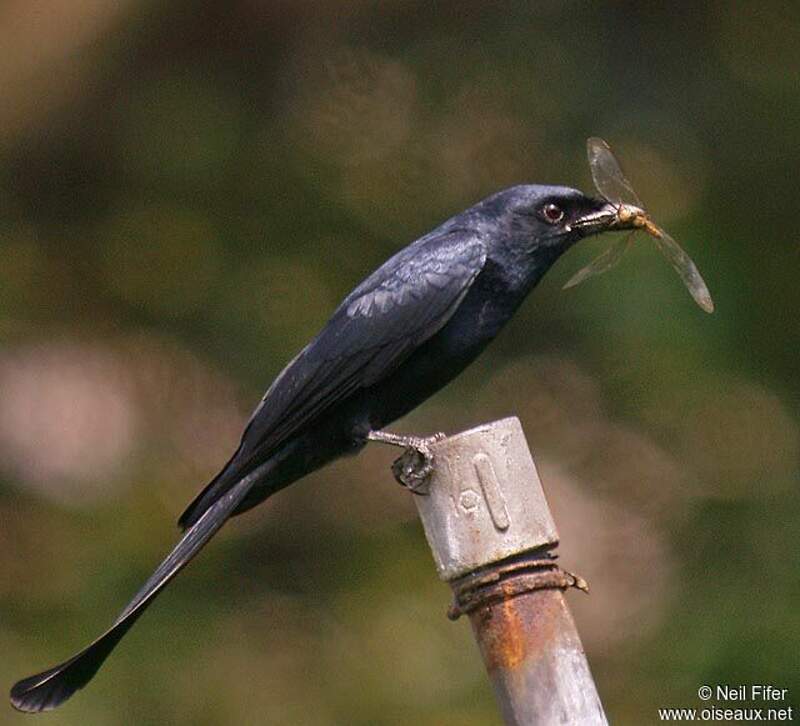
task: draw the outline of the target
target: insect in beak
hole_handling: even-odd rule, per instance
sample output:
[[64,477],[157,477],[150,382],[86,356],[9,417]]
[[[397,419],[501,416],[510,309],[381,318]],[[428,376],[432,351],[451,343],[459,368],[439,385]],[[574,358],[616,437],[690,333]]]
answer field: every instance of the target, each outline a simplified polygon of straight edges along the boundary
[[608,144],[600,138],[590,138],[587,143],[587,154],[594,184],[598,191],[608,203],[601,209],[576,220],[572,225],[573,229],[583,229],[589,234],[605,231],[624,230],[634,230],[609,248],[571,278],[564,287],[573,287],[589,277],[603,273],[615,266],[631,245],[633,234],[640,229],[648,233],[654,240],[657,247],[679,275],[697,304],[707,313],[713,312],[714,304],[705,282],[691,259],[672,237],[652,221],[631,185],[623,173]]

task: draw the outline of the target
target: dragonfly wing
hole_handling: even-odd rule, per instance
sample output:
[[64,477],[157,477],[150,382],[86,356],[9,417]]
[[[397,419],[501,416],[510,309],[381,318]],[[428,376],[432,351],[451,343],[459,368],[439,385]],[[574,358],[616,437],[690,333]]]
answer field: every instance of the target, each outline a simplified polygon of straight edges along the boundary
[[686,286],[695,301],[706,312],[711,314],[714,310],[714,304],[708,288],[699,271],[689,256],[671,236],[659,228],[662,237],[654,236],[655,242],[659,249],[676,271]]
[[622,171],[616,158],[607,143],[599,137],[590,137],[587,141],[587,156],[594,184],[598,192],[606,199],[616,204],[632,204],[643,209],[643,204]]
[[607,249],[586,266],[577,272],[562,288],[565,289],[576,286],[590,277],[604,273],[616,266],[629,247],[633,236],[633,232],[617,242]]

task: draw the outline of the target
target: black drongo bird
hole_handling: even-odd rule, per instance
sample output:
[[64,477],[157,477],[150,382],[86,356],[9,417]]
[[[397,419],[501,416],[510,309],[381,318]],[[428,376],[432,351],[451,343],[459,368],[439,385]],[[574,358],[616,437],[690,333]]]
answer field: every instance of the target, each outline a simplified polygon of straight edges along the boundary
[[558,257],[582,237],[623,227],[614,205],[566,187],[523,185],[501,191],[459,214],[393,256],[348,295],[319,334],[284,369],[269,388],[246,427],[236,453],[179,518],[184,536],[119,616],[111,628],[81,652],[56,667],[17,682],[11,690],[12,705],[30,713],[54,708],[88,683],[114,647],[160,591],[232,515],[248,510],[285,486],[338,457],[358,452],[370,439],[406,445],[425,452],[425,440],[398,436],[381,431],[384,426],[412,410],[459,374],[495,336]]

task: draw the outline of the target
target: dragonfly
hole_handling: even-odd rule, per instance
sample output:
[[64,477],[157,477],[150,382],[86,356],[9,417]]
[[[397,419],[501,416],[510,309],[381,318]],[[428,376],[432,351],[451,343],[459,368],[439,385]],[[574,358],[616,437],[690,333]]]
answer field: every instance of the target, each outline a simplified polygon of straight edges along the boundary
[[574,286],[593,276],[604,273],[616,266],[627,250],[631,247],[635,234],[641,229],[653,238],[657,247],[674,268],[701,309],[708,313],[714,312],[714,304],[707,286],[693,261],[674,239],[651,219],[629,181],[624,175],[618,162],[607,143],[602,139],[593,136],[587,140],[587,154],[593,182],[600,195],[617,208],[615,226],[621,229],[633,229],[630,233],[617,242],[579,271],[564,285],[564,289]]

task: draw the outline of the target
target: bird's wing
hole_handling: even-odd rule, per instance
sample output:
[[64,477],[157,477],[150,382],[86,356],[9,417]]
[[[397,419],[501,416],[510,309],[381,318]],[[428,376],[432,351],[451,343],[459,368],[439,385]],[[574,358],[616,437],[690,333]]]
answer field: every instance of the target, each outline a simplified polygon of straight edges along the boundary
[[182,537],[178,543],[121,613],[110,629],[83,650],[63,663],[40,673],[17,682],[10,691],[11,704],[17,709],[26,712],[39,712],[53,709],[66,700],[90,681],[112,650],[165,585],[181,570],[221,527],[257,480],[262,472],[257,469],[237,483],[225,495],[218,499]]
[[395,370],[405,358],[446,324],[483,267],[486,256],[483,244],[473,236],[458,232],[451,232],[443,236],[422,240],[426,244],[413,245],[391,259],[348,296],[319,335],[300,355],[268,391],[245,432],[243,442],[271,448],[295,432],[306,422],[359,388],[365,388],[379,381]]
[[240,477],[313,419],[360,388],[366,388],[387,376],[416,349],[445,325],[484,266],[486,255],[484,245],[472,232],[450,230],[421,239],[398,253],[362,283],[344,300],[320,334],[284,369],[267,392],[246,427],[239,449],[223,470],[190,505],[179,521],[182,526],[190,525],[208,506]]

